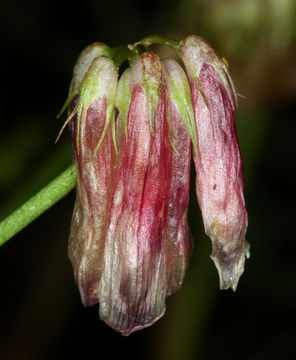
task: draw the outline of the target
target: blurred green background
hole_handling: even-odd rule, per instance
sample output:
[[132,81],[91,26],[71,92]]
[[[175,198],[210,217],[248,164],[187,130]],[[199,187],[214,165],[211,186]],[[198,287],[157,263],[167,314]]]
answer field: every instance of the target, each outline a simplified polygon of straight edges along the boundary
[[121,2],[92,0],[64,2],[59,0],[38,0],[16,1],[12,0],[1,5],[1,41],[2,79],[0,150],[0,215],[2,219],[67,167],[71,160],[69,134],[65,133],[58,144],[53,143],[64,119],[55,119],[66,97],[73,67],[80,51],[87,45],[95,41],[101,41],[113,46],[125,43],[132,43],[149,34],[161,34],[180,39],[190,34],[197,34],[209,41],[228,62],[237,91],[247,99],[239,99],[240,107],[236,114],[236,122],[244,163],[246,201],[249,217],[247,239],[251,245],[251,257],[247,262],[236,293],[218,290],[218,276],[210,257],[210,242],[203,232],[201,217],[195,197],[193,176],[190,206],[190,221],[195,245],[191,262],[181,291],[167,300],[167,310],[165,316],[151,327],[125,338],[106,326],[98,317],[98,308],[83,308],[74,281],[71,266],[67,256],[67,240],[75,195],[74,191],[28,227],[0,248],[1,291],[0,296],[0,359],[96,359],[103,358],[208,360],[213,359],[295,359],[296,318],[295,263],[296,240],[295,235],[295,161],[296,103],[296,2],[291,0],[193,0],[125,1]]

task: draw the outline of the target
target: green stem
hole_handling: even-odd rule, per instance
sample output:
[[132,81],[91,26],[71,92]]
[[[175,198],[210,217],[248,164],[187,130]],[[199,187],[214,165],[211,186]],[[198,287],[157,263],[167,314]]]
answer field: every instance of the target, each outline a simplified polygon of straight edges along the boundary
[[128,60],[131,55],[132,52],[131,51],[126,45],[122,45],[120,46],[108,49],[108,56],[113,59],[117,67],[120,67],[123,62],[127,60]]
[[153,44],[166,45],[170,46],[175,50],[178,52],[180,43],[181,42],[170,38],[169,38],[162,36],[156,35],[153,35],[145,37],[135,44],[136,45],[141,44],[146,47],[148,47]]
[[76,185],[77,181],[77,177],[75,165],[71,165],[61,174],[35,195],[0,223],[0,246],[2,245],[43,213],[71,191]]

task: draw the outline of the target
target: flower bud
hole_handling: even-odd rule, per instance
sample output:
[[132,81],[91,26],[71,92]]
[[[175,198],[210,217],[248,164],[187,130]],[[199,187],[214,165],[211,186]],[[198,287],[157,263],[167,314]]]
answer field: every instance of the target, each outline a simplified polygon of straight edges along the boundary
[[89,67],[92,63],[95,58],[99,56],[106,55],[108,54],[109,47],[102,43],[97,42],[90,45],[85,48],[80,54],[74,67],[73,72],[72,80],[70,86],[70,94],[77,95],[78,91],[83,79]]
[[245,258],[248,254],[248,245],[245,241],[245,236],[247,225],[247,215],[243,193],[243,179],[242,162],[235,128],[233,111],[236,101],[236,94],[225,63],[217,56],[211,46],[199,37],[189,36],[181,43],[180,54],[185,66],[190,83],[193,107],[197,132],[197,152],[194,156],[196,171],[196,190],[206,232],[212,241],[212,252],[211,257],[214,261],[220,275],[220,289],[226,289],[230,287],[235,290],[240,276],[243,272]]
[[166,239],[167,243],[166,251],[167,263],[168,291],[167,295],[170,295],[178,291],[182,283],[190,258],[192,247],[192,241],[187,216],[189,199],[190,181],[190,165],[191,161],[190,134],[196,134],[195,129],[194,116],[191,101],[190,89],[186,75],[180,65],[175,60],[163,60],[162,74],[166,95],[166,110],[167,116],[171,129],[170,139],[173,148],[169,161],[171,176],[169,195],[168,220],[167,227],[167,235]]
[[63,112],[69,107],[69,111],[68,115],[70,115],[74,109],[77,103],[79,90],[84,77],[89,67],[95,58],[102,55],[108,55],[109,50],[110,48],[106,45],[102,43],[97,42],[90,45],[85,48],[80,54],[73,69],[73,73],[68,95],[68,97],[58,115],[59,118]]
[[[166,279],[165,228],[167,216],[169,179],[169,169],[168,160],[170,148],[168,138],[168,125],[165,119],[165,96],[160,87],[161,83],[161,62],[158,56],[152,52],[146,52],[137,59],[132,68],[119,81],[118,104],[125,93],[129,98],[130,103],[126,121],[126,128],[123,133],[120,145],[118,162],[115,171],[113,193],[105,245],[104,262],[104,268],[99,287],[100,316],[108,325],[126,335],[152,324],[163,315],[165,308],[165,300],[167,288]],[[121,121],[125,122],[125,115],[121,113]],[[129,90],[127,84],[131,86]]]
[[103,268],[104,261],[103,257],[105,237],[112,187],[115,158],[115,154],[110,123],[114,116],[114,106],[117,84],[117,71],[113,61],[105,56],[101,56],[94,59],[85,76],[81,85],[77,109],[77,114],[72,121],[72,140],[74,159],[77,169],[78,180],[75,206],[73,214],[70,233],[68,253],[73,266],[75,278],[80,291],[83,304],[89,306],[98,302],[97,290]]

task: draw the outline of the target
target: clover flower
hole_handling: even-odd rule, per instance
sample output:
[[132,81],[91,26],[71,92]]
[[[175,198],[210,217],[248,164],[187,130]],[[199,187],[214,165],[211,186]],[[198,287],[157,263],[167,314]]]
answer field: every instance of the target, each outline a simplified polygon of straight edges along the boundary
[[[99,303],[101,318],[110,326],[125,335],[151,325],[165,313],[165,298],[180,289],[189,261],[192,249],[192,239],[187,218],[190,182],[190,165],[192,152],[196,170],[196,190],[206,232],[212,241],[212,256],[219,273],[221,290],[231,287],[234,291],[244,268],[244,260],[248,253],[248,245],[245,240],[247,217],[243,194],[242,164],[234,122],[234,109],[237,104],[236,95],[227,67],[207,42],[196,36],[190,36],[179,42],[152,35],[126,47],[110,48],[100,43],[93,44],[82,52],[74,69],[68,100],[64,107],[69,107],[72,124],[72,141],[73,157],[77,168],[78,180],[76,199],[72,220],[69,243],[69,255],[83,304],[89,306]],[[173,46],[186,70],[174,59],[161,59],[155,52],[147,49],[153,42]],[[129,61],[129,67],[119,76],[121,63]]]

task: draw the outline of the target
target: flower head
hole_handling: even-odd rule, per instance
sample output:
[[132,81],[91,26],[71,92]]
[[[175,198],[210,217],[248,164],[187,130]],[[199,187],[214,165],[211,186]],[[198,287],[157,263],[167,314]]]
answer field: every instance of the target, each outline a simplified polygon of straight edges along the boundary
[[[243,194],[242,163],[235,128],[233,114],[237,102],[234,88],[225,63],[217,56],[211,46],[199,37],[191,36],[180,42],[172,41],[152,35],[131,46],[110,49],[105,45],[97,43],[84,50],[74,69],[68,102],[72,113],[72,147],[78,175],[78,184],[69,242],[69,254],[83,303],[87,306],[99,303],[101,319],[113,328],[125,335],[151,325],[165,313],[165,298],[180,289],[192,250],[192,239],[187,218],[189,198],[191,152],[194,159],[196,171],[196,190],[206,232],[212,240],[213,250],[211,256],[219,270],[221,288],[236,287],[244,266],[244,260],[249,248],[245,240],[247,218]],[[171,45],[176,50],[185,66],[185,71],[177,61],[169,59],[162,60],[154,51],[142,51],[154,41]],[[117,80],[121,62],[129,60],[130,65]]]

